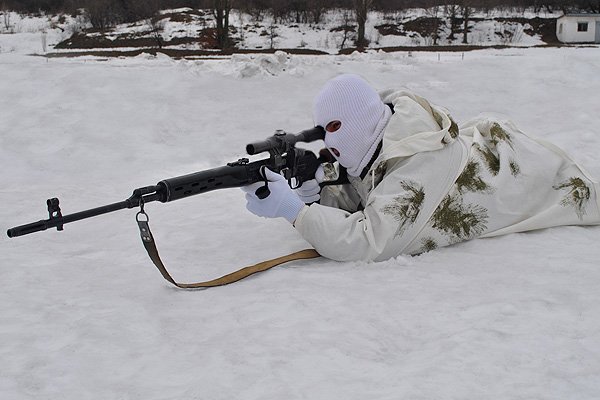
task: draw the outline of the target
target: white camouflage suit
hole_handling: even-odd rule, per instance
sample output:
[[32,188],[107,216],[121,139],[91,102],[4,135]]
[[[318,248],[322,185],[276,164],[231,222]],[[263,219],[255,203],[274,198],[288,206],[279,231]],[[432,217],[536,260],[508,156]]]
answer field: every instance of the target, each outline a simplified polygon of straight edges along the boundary
[[308,242],[323,256],[337,260],[385,260],[401,254],[417,254],[466,240],[563,225],[591,225],[600,223],[599,185],[568,156],[556,146],[525,135],[510,122],[483,118],[471,120],[459,128],[445,109],[431,104],[424,99],[409,92],[392,90],[379,93],[383,102],[392,104],[394,111],[385,129],[382,150],[363,179],[349,176],[350,184],[324,187],[319,204],[306,205],[296,218],[295,227]]

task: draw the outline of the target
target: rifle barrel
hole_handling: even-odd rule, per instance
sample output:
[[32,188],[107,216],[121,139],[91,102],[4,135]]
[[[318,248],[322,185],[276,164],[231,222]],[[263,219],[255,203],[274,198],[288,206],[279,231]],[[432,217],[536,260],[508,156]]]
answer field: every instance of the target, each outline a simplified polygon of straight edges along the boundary
[[[11,238],[25,235],[61,226],[65,224],[124,209],[138,206],[140,204],[128,199],[127,200],[99,207],[78,212],[60,217],[54,217],[44,220],[11,228],[7,230],[7,235]],[[144,203],[146,203],[158,200],[158,194],[153,194],[148,196],[144,196]]]

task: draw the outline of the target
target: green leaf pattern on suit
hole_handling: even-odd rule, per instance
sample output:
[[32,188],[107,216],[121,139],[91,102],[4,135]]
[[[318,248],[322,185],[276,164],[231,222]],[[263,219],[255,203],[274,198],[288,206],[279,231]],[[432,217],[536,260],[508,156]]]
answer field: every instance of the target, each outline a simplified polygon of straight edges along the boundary
[[591,196],[591,191],[589,187],[581,177],[572,177],[552,187],[556,190],[563,190],[567,191],[560,204],[565,207],[572,207],[581,221],[586,213],[586,208]]
[[421,210],[425,197],[423,186],[416,182],[409,180],[403,180],[400,184],[405,193],[402,195],[395,197],[391,203],[383,207],[381,210],[383,214],[392,216],[399,224],[398,228],[395,234],[396,237],[402,234],[406,228],[415,222]]

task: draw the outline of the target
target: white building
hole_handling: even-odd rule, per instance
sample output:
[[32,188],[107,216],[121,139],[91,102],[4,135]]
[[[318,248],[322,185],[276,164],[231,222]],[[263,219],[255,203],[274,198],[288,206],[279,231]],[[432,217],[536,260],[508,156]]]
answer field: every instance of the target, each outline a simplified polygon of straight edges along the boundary
[[559,41],[565,43],[600,43],[600,14],[567,14],[557,19],[557,29],[556,33]]

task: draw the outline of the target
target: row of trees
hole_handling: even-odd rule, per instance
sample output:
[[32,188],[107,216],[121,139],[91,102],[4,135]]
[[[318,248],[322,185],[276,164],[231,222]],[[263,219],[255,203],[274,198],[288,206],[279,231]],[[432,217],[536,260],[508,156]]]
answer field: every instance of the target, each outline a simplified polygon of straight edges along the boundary
[[[0,0],[0,5],[4,11],[8,9],[27,12],[61,12],[78,13],[82,11],[94,28],[104,30],[119,23],[136,21],[153,17],[162,9],[185,7],[210,9],[215,19],[215,37],[220,48],[226,48],[231,45],[229,34],[229,15],[232,9],[239,9],[259,18],[268,12],[279,22],[286,22],[319,24],[326,10],[334,8],[343,8],[352,11],[352,17],[348,19],[344,29],[356,29],[355,43],[357,47],[366,46],[365,28],[368,12],[372,10],[395,11],[416,7],[428,8],[435,25],[443,11],[453,25],[460,21],[463,25],[463,42],[466,43],[469,19],[474,9],[487,10],[500,7],[532,8],[537,11],[584,11],[600,13],[600,0],[448,0],[444,1],[428,0],[269,0],[87,0]],[[433,25],[432,32],[433,43],[436,44],[438,27]],[[452,31],[458,31],[457,27],[452,26]]]
[[[451,25],[451,36],[457,31],[461,31],[463,36],[462,41],[466,45],[470,18],[475,9],[489,10],[500,7],[532,8],[537,12],[544,10],[549,12],[560,11],[566,12],[577,11],[584,11],[600,13],[600,0],[448,0],[444,1],[428,0],[320,0],[207,0],[199,2],[203,8],[213,8],[213,12],[217,21],[217,29],[220,46],[225,46],[229,44],[228,33],[228,15],[231,8],[237,8],[252,14],[259,15],[266,10],[270,11],[274,17],[282,22],[309,23],[319,24],[321,17],[327,9],[336,8],[345,8],[353,11],[353,20],[346,18],[344,29],[347,34],[351,23],[356,23],[356,32],[355,45],[361,48],[369,44],[365,36],[365,28],[368,12],[372,10],[396,11],[417,7],[427,8],[434,25],[430,27],[433,44],[437,44],[440,18],[443,15],[449,18]],[[456,25],[459,21],[462,25],[462,29]]]
[[[7,9],[26,12],[72,12],[77,9],[89,7],[93,4],[124,10],[127,14],[131,9],[141,10],[145,9],[150,10],[157,7],[162,9],[184,7],[212,9],[221,0],[1,0],[0,4]],[[575,9],[600,13],[600,0],[476,0],[460,1],[444,0],[440,1],[430,0],[371,0],[371,7],[382,10],[401,10],[406,8],[457,5],[468,2],[471,7],[483,9],[498,7],[532,7],[538,10],[545,8],[550,11],[560,9],[564,10]],[[342,8],[353,9],[360,0],[228,0],[231,7],[248,11],[258,11],[271,10],[274,14],[281,13],[292,14],[300,19],[320,9]]]

